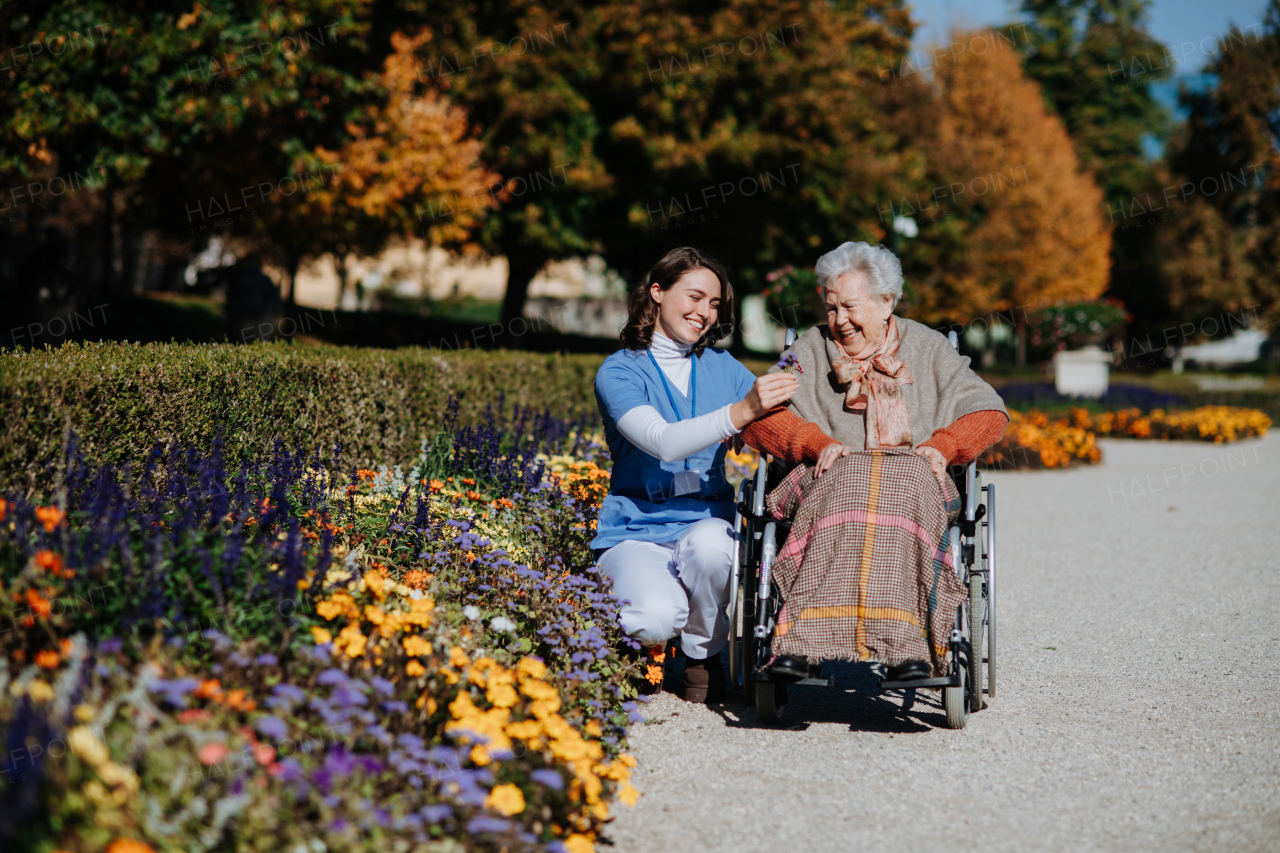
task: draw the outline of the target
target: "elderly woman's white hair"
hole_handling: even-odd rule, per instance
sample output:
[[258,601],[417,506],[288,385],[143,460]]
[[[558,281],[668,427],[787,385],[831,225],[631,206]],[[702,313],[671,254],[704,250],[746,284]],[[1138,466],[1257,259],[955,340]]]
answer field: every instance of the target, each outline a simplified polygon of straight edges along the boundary
[[894,253],[885,247],[850,241],[821,256],[814,266],[819,285],[824,289],[844,275],[860,272],[867,274],[870,295],[892,295],[895,308],[903,294],[903,277],[900,261]]

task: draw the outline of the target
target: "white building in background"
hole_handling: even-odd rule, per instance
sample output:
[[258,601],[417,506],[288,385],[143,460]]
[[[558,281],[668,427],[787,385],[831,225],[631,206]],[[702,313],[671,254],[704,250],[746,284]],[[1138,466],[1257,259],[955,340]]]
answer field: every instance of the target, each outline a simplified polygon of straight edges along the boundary
[[1263,330],[1256,328],[1240,330],[1227,339],[1183,347],[1174,359],[1173,372],[1181,372],[1187,361],[1203,367],[1224,367],[1254,362],[1260,358],[1268,336]]
[[[467,260],[415,240],[390,246],[375,258],[351,259],[348,265],[348,288],[339,305],[340,281],[333,255],[325,255],[303,266],[297,277],[295,299],[301,305],[323,309],[355,310],[356,306],[356,282],[362,282],[367,306],[375,290],[388,290],[401,297],[439,300],[448,298],[469,297],[483,301],[501,301],[506,288],[507,266],[505,258]],[[531,283],[529,296],[530,306],[564,300],[625,300],[625,282],[598,257],[551,262]]]

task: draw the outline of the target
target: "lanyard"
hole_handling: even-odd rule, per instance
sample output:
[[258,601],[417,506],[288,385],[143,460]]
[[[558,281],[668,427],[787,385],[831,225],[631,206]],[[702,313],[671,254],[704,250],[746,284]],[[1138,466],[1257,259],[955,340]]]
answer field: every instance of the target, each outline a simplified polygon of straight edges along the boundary
[[[682,419],[671,388],[661,368],[653,355],[652,350],[648,350],[648,355],[656,370],[668,397],[678,423]],[[691,407],[691,418],[696,417],[696,391],[697,357],[691,355],[690,397]],[[685,463],[686,470],[690,469],[689,460],[686,456]]]

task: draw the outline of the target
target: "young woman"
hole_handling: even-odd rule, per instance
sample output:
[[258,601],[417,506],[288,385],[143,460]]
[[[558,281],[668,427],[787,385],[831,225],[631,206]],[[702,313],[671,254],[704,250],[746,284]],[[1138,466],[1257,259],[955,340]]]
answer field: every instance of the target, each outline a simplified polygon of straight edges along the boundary
[[724,473],[725,442],[757,418],[789,399],[797,387],[796,379],[786,372],[757,378],[725,351],[707,348],[732,330],[734,295],[724,266],[696,248],[670,250],[631,290],[627,322],[621,336],[625,348],[606,359],[595,378],[595,390],[613,462],[611,489],[600,510],[594,544],[602,572],[613,579],[615,595],[626,602],[620,618],[625,632],[648,648],[679,634],[687,663],[681,696],[691,702],[721,701],[725,681],[718,657],[727,640],[728,583],[731,565],[733,493]]

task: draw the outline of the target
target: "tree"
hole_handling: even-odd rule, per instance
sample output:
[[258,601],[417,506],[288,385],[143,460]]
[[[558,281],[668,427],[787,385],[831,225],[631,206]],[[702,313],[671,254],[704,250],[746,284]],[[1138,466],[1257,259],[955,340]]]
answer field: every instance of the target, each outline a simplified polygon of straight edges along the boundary
[[1103,203],[1113,228],[1111,293],[1126,303],[1140,327],[1162,322],[1167,309],[1166,297],[1167,283],[1160,274],[1152,228],[1135,228],[1131,214],[1137,201],[1162,191],[1143,146],[1146,139],[1163,137],[1169,130],[1169,116],[1152,94],[1152,85],[1176,72],[1179,55],[1170,51],[1147,31],[1149,0],[1022,0],[1021,9],[1028,19],[1025,24],[1011,25],[1005,30],[1023,46],[1025,75],[1040,84],[1046,101],[1063,121],[1084,167],[1092,172],[1103,193]]
[[1271,327],[1280,327],[1280,284],[1274,273],[1280,266],[1280,2],[1271,0],[1261,32],[1233,29],[1219,40],[1221,51],[1205,68],[1217,84],[1201,93],[1184,89],[1179,96],[1189,116],[1169,145],[1168,161],[1176,182],[1189,201],[1186,225],[1167,238],[1164,266],[1170,276],[1174,307],[1203,316],[1254,307]]
[[[100,198],[104,251],[109,257],[116,228],[152,229],[190,249],[215,235],[270,245],[292,271],[306,255],[375,250],[383,241],[418,226],[413,210],[453,192],[470,192],[492,178],[479,167],[467,120],[437,92],[416,93],[416,63],[411,56],[430,36],[407,40],[373,23],[375,9],[364,0],[258,0],[250,3],[204,0],[183,11],[170,3],[18,2],[0,9],[0,30],[7,44],[29,45],[7,86],[0,87],[0,176],[37,187],[66,174],[102,174],[77,197]],[[457,246],[476,220],[466,213],[424,229],[427,237]],[[29,229],[38,233],[66,204],[38,208]]]
[[828,3],[809,0],[623,3],[513,2],[431,7],[422,19],[440,38],[422,56],[425,72],[483,127],[484,157],[504,174],[511,200],[494,210],[479,237],[490,251],[507,256],[511,268],[503,313],[508,322],[522,312],[528,281],[548,259],[598,252],[625,275],[635,275],[668,246],[689,241],[713,250],[734,265],[738,280],[763,282],[763,270],[787,262],[810,263],[818,251],[848,239],[879,239],[884,235],[874,204],[899,186],[900,141],[883,126],[874,104],[883,69],[894,67],[907,49],[912,25],[899,0]]
[[[262,225],[272,244],[287,250],[291,277],[303,257],[333,253],[341,284],[340,303],[347,287],[347,255],[373,255],[385,246],[390,236],[424,236],[429,244],[469,247],[472,232],[483,219],[483,210],[450,204],[458,199],[487,195],[499,175],[481,166],[479,141],[472,137],[465,113],[433,89],[421,87],[415,52],[431,38],[429,30],[411,38],[398,32],[391,36],[392,53],[386,58],[379,82],[388,100],[368,106],[361,117],[347,123],[348,142],[339,152],[317,146],[312,156],[296,164],[301,173],[330,173],[331,177],[307,194],[274,207]],[[419,226],[419,214],[425,210],[443,211],[447,206],[452,215],[429,218],[425,226]],[[505,193],[494,193],[492,199],[503,200]]]
[[994,49],[938,57],[934,83],[907,97],[912,108],[902,114],[903,132],[916,138],[927,159],[926,182],[934,188],[926,198],[903,198],[894,211],[923,220],[919,237],[908,243],[904,263],[915,284],[917,314],[924,322],[962,321],[999,312],[1012,318],[1020,331],[1030,309],[1055,303],[1096,298],[1106,288],[1110,235],[1101,212],[1101,192],[1080,163],[1061,121],[1046,109],[1038,84],[1023,78],[1018,57],[992,33],[965,33],[952,36],[952,42],[972,43],[983,37]]

